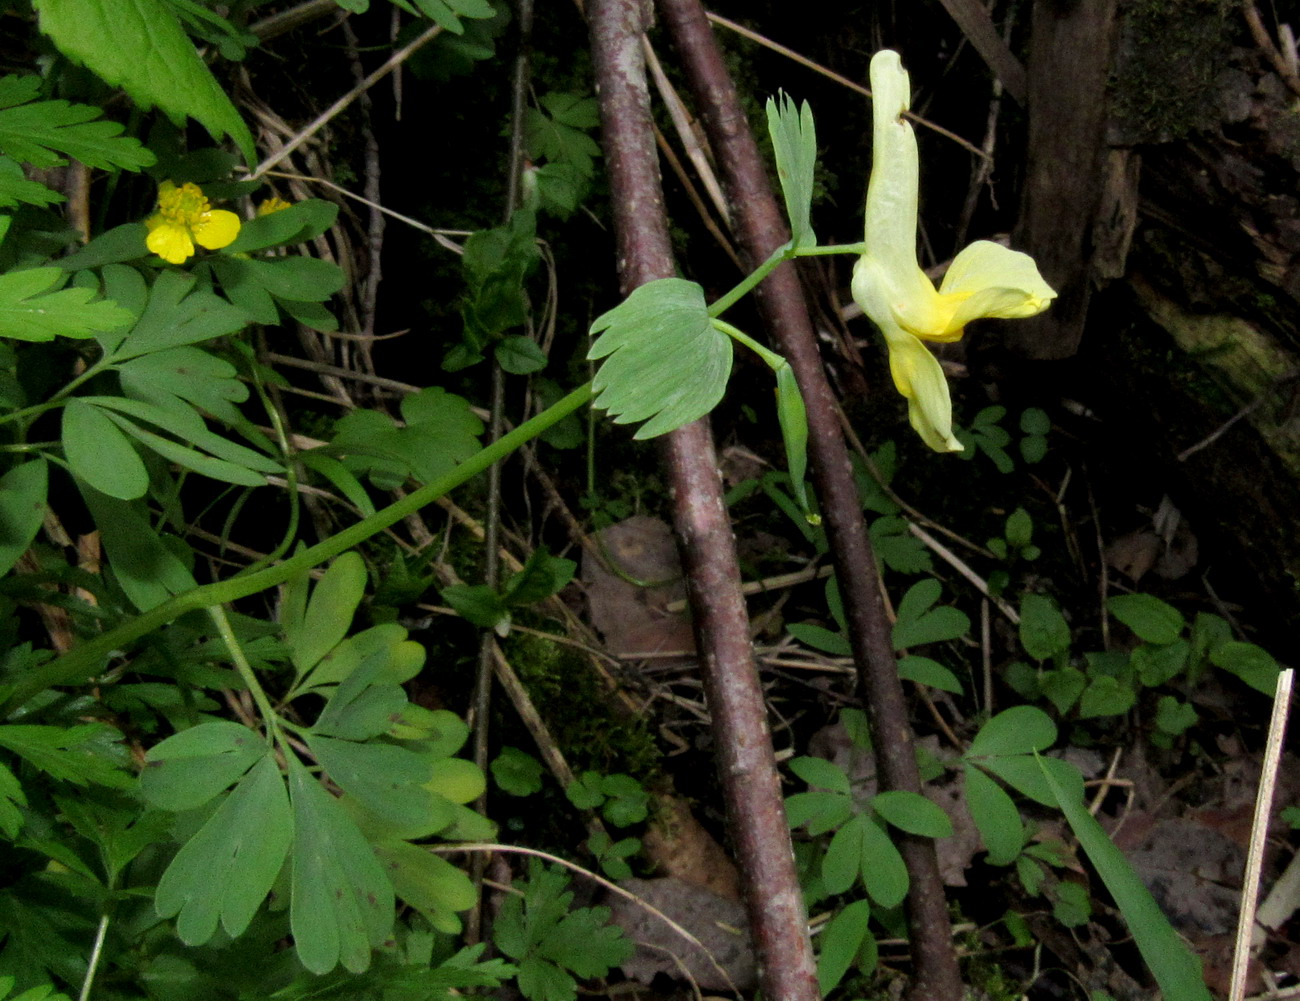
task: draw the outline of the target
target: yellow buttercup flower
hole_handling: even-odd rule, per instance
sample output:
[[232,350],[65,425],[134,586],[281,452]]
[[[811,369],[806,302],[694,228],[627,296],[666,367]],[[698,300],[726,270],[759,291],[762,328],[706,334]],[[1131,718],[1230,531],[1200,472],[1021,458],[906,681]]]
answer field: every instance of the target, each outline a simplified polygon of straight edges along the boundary
[[1040,314],[1056,296],[1029,256],[988,241],[976,241],[954,258],[938,290],[916,263],[919,157],[912,126],[901,117],[910,105],[910,80],[896,52],[884,49],[873,57],[869,71],[873,94],[873,161],[867,196],[865,234],[866,252],[855,265],[852,283],[853,298],[880,329],[888,346],[891,371],[896,387],[908,399],[910,424],[935,451],[962,451],[962,445],[952,434],[951,398],[942,367],[922,341],[952,342],[961,338],[966,324],[981,317],[1016,318]]
[[291,203],[282,199],[277,196],[274,196],[262,202],[257,206],[255,214],[259,217],[282,211],[291,207]]
[[149,231],[146,242],[148,249],[172,264],[181,264],[195,253],[195,243],[207,249],[219,249],[232,243],[238,235],[241,223],[238,215],[229,211],[212,209],[208,200],[196,184],[188,183],[178,186],[169,180],[159,185],[158,212],[145,221]]

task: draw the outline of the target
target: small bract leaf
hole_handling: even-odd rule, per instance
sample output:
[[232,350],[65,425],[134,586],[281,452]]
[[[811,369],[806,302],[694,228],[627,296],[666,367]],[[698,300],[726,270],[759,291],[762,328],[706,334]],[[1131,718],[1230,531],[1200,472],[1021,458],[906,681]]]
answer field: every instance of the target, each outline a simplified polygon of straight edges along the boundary
[[769,99],[766,106],[768,129],[772,140],[779,178],[795,247],[816,246],[816,239],[810,223],[810,215],[817,147],[812,111],[806,101],[797,112],[794,103],[783,91],[775,100]]
[[597,395],[593,405],[608,412],[616,423],[646,422],[634,436],[640,440],[664,434],[701,417],[713,409],[723,395],[732,365],[732,339],[712,327],[702,288],[696,283],[671,277],[647,283],[634,290],[623,303],[594,320],[590,332],[600,334],[587,355],[592,360],[605,358],[592,384]]

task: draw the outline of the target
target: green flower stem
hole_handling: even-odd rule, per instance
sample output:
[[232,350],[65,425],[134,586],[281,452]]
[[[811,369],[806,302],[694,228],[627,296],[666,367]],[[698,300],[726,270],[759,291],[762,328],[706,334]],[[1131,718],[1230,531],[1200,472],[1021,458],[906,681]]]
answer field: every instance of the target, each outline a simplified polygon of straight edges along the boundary
[[711,321],[714,328],[724,333],[753,351],[775,372],[779,371],[788,364],[783,357],[758,343],[738,328],[720,319],[715,318]]
[[711,317],[718,317],[760,283],[780,264],[796,257],[848,254],[858,256],[867,252],[865,243],[797,248],[788,243],[779,248],[753,272],[730,291],[709,306],[708,312]]
[[277,715],[246,657],[229,621],[223,605],[218,604],[209,606],[208,612],[229,652],[237,671],[249,690],[259,710],[270,737],[278,737]]
[[182,593],[99,636],[80,645],[55,660],[25,674],[0,705],[0,718],[5,718],[34,695],[50,687],[81,683],[101,670],[104,659],[152,631],[190,611],[230,603],[278,585],[325,562],[368,539],[467,482],[590,401],[593,395],[589,382],[457,466],[454,470],[338,533],[276,565],[258,571],[201,586]]
[[730,291],[709,306],[708,311],[710,317],[718,317],[766,278],[777,266],[795,255],[795,251],[791,244],[787,243],[778,249],[754,271]]

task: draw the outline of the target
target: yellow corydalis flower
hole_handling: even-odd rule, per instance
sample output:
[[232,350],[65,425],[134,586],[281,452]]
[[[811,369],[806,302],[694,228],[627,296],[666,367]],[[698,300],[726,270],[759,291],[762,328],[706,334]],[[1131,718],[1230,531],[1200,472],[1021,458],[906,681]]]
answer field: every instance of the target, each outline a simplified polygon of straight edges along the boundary
[[213,209],[197,184],[186,183],[179,186],[168,180],[159,185],[158,212],[145,221],[149,231],[146,242],[148,249],[172,264],[181,264],[195,253],[195,244],[208,249],[219,249],[232,243],[238,235],[241,223],[239,217],[233,212]]
[[1040,314],[1056,296],[1029,256],[988,241],[976,241],[954,258],[938,290],[916,263],[919,157],[912,126],[901,117],[910,105],[910,80],[896,52],[884,49],[873,57],[869,71],[873,94],[873,160],[866,205],[865,239],[867,250],[854,267],[852,297],[885,335],[894,384],[908,400],[910,423],[928,445],[936,451],[962,451],[962,445],[952,434],[951,398],[942,367],[922,341],[953,342],[961,337],[968,322],[985,317],[1016,318]]

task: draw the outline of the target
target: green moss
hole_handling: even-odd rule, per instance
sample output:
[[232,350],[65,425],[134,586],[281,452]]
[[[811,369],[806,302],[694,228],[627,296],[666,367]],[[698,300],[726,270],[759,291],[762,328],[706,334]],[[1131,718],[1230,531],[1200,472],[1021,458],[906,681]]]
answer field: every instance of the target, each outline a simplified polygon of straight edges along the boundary
[[583,655],[571,648],[541,637],[514,631],[505,642],[506,656],[524,684],[562,753],[576,772],[592,768],[605,774],[626,773],[648,785],[661,775],[658,747],[643,718],[620,716],[606,688]]
[[1125,143],[1166,142],[1216,124],[1220,115],[1214,88],[1220,71],[1226,65],[1236,29],[1237,0],[1129,0],[1122,18],[1120,47],[1112,87],[1112,113],[1118,121]]

